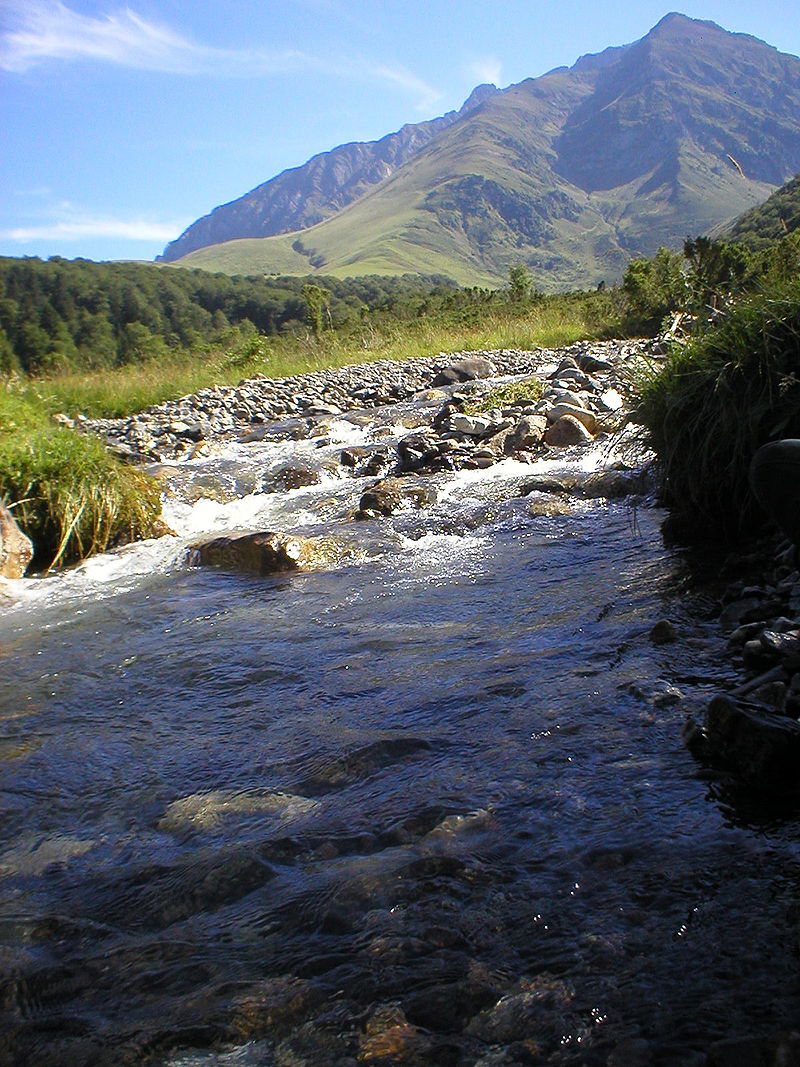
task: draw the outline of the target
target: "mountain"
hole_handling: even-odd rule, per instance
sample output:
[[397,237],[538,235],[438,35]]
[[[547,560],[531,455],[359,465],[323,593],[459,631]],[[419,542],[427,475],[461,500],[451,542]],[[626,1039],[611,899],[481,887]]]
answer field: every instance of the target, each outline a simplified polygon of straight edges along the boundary
[[323,273],[336,276],[417,272],[444,274],[463,284],[496,284],[514,263],[527,263],[539,287],[548,290],[617,280],[632,256],[652,254],[660,245],[674,246],[752,208],[800,169],[800,60],[747,35],[729,33],[715,24],[674,13],[666,16],[640,41],[580,58],[575,64],[500,90],[480,86],[460,111],[402,130],[372,144],[343,146],[282,174],[194,224],[165,251],[164,260],[231,273]]
[[720,230],[720,236],[743,243],[757,250],[770,246],[784,236],[800,229],[800,175],[797,175],[769,197],[764,203],[751,209]]
[[461,109],[426,122],[405,125],[398,131],[373,142],[345,144],[331,151],[314,156],[303,166],[286,170],[233,202],[219,207],[190,226],[178,239],[167,246],[161,260],[173,261],[197,249],[238,238],[259,238],[303,229],[320,222],[359,197],[366,191],[386,178],[444,129],[476,107],[488,96],[499,91],[494,86],[482,85],[475,88]]

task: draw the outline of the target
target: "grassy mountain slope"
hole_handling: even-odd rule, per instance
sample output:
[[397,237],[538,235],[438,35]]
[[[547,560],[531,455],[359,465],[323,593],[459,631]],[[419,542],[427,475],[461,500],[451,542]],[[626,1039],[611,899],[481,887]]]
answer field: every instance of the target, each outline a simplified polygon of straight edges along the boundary
[[800,175],[797,175],[769,197],[766,201],[737,218],[733,223],[721,230],[721,235],[731,240],[741,242],[756,250],[768,247],[786,235],[800,229]]
[[618,279],[631,256],[652,254],[659,245],[673,245],[763,201],[777,185],[800,168],[800,61],[745,35],[729,33],[712,24],[670,14],[636,44],[613,49],[491,95],[444,128],[387,178],[322,222],[295,233],[252,241],[228,242],[194,252],[179,262],[214,270],[308,273],[309,269],[336,276],[405,272],[444,273],[464,284],[495,282],[505,277],[510,264],[526,262],[540,287],[549,290]]

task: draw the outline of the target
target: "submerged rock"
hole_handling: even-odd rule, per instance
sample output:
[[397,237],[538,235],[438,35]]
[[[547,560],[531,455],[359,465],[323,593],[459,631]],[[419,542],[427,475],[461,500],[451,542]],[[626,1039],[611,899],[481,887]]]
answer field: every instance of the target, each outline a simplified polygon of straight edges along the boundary
[[432,488],[421,484],[417,481],[404,478],[387,478],[374,484],[362,494],[356,518],[361,520],[393,515],[397,511],[413,508],[419,509],[435,502],[436,494]]
[[228,816],[237,815],[272,814],[289,817],[307,812],[315,806],[316,802],[308,798],[286,793],[256,790],[239,791],[229,790],[215,790],[210,792],[189,795],[171,803],[157,825],[160,830],[172,833],[188,828],[206,830],[214,827]]

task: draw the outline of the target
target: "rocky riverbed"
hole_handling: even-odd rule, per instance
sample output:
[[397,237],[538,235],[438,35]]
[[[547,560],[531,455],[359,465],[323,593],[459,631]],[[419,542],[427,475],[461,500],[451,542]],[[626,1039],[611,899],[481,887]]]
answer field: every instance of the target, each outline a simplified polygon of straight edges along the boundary
[[[278,379],[263,376],[245,380],[234,386],[215,386],[123,419],[82,419],[78,428],[101,435],[115,452],[132,461],[165,460],[200,454],[213,444],[269,428],[272,423],[300,419],[309,433],[324,420],[357,410],[368,410],[412,399],[428,389],[448,390],[460,382],[473,382],[500,376],[543,374],[550,378],[545,404],[523,405],[495,413],[485,421],[442,426],[449,438],[469,450],[480,441],[498,446],[497,434],[514,429],[524,415],[548,413],[558,402],[605,417],[621,408],[626,385],[625,370],[640,355],[653,349],[649,342],[611,341],[578,344],[560,349],[530,351],[508,350],[465,352],[403,362],[379,361]],[[303,428],[294,423],[293,432],[303,434]],[[567,408],[561,414],[575,416]]]
[[[339,473],[377,478],[363,491],[355,519],[372,519],[435,502],[435,494],[421,476],[487,467],[507,457],[529,462],[558,450],[582,447],[599,438],[617,437],[630,418],[629,398],[632,366],[639,358],[659,359],[657,344],[641,341],[579,343],[562,349],[471,351],[403,362],[382,361],[279,379],[256,377],[230,387],[216,386],[121,420],[84,420],[81,429],[102,435],[113,450],[130,461],[165,463],[208,454],[225,441],[312,437],[324,445],[330,420],[349,418],[366,427],[376,412],[414,400],[413,413],[401,413],[409,431],[394,441],[344,448],[338,456]],[[754,555],[760,563],[760,579],[735,581],[721,593],[719,624],[729,643],[732,664],[740,672],[740,685],[714,698],[700,714],[688,712],[685,741],[697,758],[735,776],[749,787],[785,794],[800,793],[800,572],[792,549],[768,541]],[[349,552],[290,535],[259,534],[238,538],[222,537],[192,549],[194,562],[211,561],[266,573],[312,566]],[[524,491],[551,498],[540,506],[543,513],[567,496],[616,498],[654,489],[650,470],[637,462],[590,474],[532,478]],[[284,491],[319,482],[327,467],[312,460],[279,466],[261,486],[264,491]],[[504,402],[496,382],[527,377],[541,379],[541,394]],[[665,627],[654,630],[653,641],[672,640],[674,635]],[[206,481],[197,491],[211,495],[225,490]],[[169,479],[170,467],[155,470]],[[495,389],[496,407],[486,402]]]

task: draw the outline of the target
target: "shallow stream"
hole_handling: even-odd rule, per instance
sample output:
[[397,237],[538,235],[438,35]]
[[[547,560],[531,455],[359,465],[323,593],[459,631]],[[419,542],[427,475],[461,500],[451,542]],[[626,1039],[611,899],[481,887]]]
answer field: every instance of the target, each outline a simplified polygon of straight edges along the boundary
[[[16,1065],[131,1064],[214,1065],[481,1064],[703,1064],[710,1044],[728,1037],[771,1034],[798,1021],[800,850],[794,818],[744,818],[700,771],[680,743],[684,710],[727,682],[722,640],[696,607],[684,560],[661,544],[661,513],[651,505],[579,500],[555,515],[521,492],[533,468],[508,460],[487,470],[433,476],[436,505],[361,524],[350,518],[365,483],[328,470],[319,486],[263,493],[265,476],[289,457],[329,456],[371,432],[343,419],[321,441],[255,441],[162,473],[173,487],[166,517],[179,534],[97,559],[62,577],[26,583],[22,603],[0,617],[0,1061]],[[186,566],[186,546],[201,533],[233,528],[341,532],[359,551],[336,568],[265,578]],[[597,450],[538,465],[540,472],[609,463],[609,453]],[[656,647],[647,633],[662,617],[673,620],[681,640]],[[197,484],[215,487],[216,501],[199,495]]]

